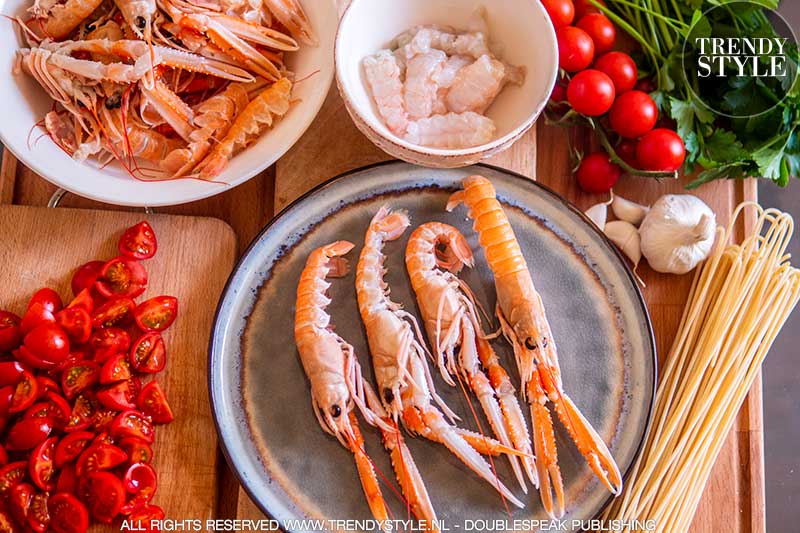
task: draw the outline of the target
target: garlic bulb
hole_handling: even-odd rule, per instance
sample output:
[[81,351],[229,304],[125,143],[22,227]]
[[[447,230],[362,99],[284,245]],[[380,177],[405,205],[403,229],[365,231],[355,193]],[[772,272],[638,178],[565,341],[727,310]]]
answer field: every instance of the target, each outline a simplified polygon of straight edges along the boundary
[[700,199],[691,195],[665,195],[655,202],[643,221],[639,230],[641,237],[641,252],[654,270],[666,273],[683,274],[690,271],[710,254],[715,239],[716,219],[714,212]]
[[636,268],[642,257],[641,247],[641,239],[636,227],[628,222],[619,220],[606,223],[604,232],[613,243],[631,260]]
[[635,226],[639,226],[649,211],[649,207],[628,200],[619,196],[615,196],[611,205],[613,212],[618,219],[625,221]]

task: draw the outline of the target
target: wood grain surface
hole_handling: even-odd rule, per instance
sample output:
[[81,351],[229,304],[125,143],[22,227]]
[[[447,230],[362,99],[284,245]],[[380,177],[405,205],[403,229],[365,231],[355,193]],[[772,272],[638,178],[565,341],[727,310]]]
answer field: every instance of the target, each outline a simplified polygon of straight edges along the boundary
[[[340,173],[388,158],[357,131],[347,114],[334,88],[316,120],[296,145],[271,169],[243,185],[210,199],[185,205],[159,209],[159,212],[213,216],[227,221],[238,235],[240,252],[272,216],[310,188]],[[764,532],[763,433],[760,377],[750,394],[718,460],[691,529],[693,533],[740,532]],[[605,199],[579,191],[572,177],[569,144],[585,151],[591,149],[590,133],[579,130],[571,131],[548,126],[541,122],[511,148],[486,162],[513,170],[549,186],[583,209]],[[675,334],[691,282],[690,277],[658,274],[644,266],[638,270],[648,285],[643,290],[654,325],[660,356],[665,356]],[[55,187],[40,179],[6,153],[0,185],[0,202],[45,206]],[[736,203],[756,197],[755,180],[711,183],[694,192],[708,203],[718,215],[718,223],[726,223]],[[220,475],[217,506],[220,517],[257,518],[263,516],[236,483],[235,477],[224,468]],[[622,196],[644,203],[651,202],[663,194],[682,191],[686,180],[661,182],[625,177],[614,190]],[[97,208],[109,208],[88,200],[67,196],[64,205]],[[747,222],[739,224],[739,237],[743,236]]]
[[[208,218],[157,215],[146,215],[157,235],[159,247],[156,257],[144,262],[149,276],[148,288],[139,300],[162,294],[174,295],[179,299],[179,316],[174,325],[164,332],[168,358],[166,370],[155,377],[166,391],[176,420],[168,426],[157,426],[154,448],[154,464],[159,476],[159,486],[154,502],[162,507],[169,518],[194,518],[204,520],[218,516],[218,495],[221,467],[207,392],[207,341],[217,301],[237,254],[235,233],[225,222]],[[6,205],[0,205],[0,233],[3,237],[0,249],[0,307],[22,314],[32,293],[43,285],[55,289],[65,301],[72,297],[70,282],[74,269],[91,259],[109,259],[117,255],[117,240],[124,229],[144,219],[143,213],[132,213]],[[118,531],[119,527],[109,526],[99,530]]]

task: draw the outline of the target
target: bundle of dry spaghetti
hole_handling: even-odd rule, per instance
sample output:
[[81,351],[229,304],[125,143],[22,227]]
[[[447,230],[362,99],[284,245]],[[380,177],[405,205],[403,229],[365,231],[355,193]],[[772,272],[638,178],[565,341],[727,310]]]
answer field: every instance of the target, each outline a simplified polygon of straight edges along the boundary
[[[793,231],[793,220],[788,214],[772,209],[764,210],[753,202],[738,206],[727,230],[718,227],[716,244],[709,258],[697,270],[687,304],[658,386],[653,422],[643,450],[622,493],[605,512],[604,519],[628,521],[654,519],[657,532],[681,533],[687,532],[713,465],[752,383],[771,345],[800,297],[800,271],[790,265],[786,249]],[[752,236],[739,245],[730,244],[733,228],[745,209],[758,209],[758,219]]]

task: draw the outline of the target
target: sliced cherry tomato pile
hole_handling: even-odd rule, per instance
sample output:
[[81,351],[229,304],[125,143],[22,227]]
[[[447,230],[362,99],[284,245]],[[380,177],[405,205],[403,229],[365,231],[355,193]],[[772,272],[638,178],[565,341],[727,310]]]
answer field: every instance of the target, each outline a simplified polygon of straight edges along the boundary
[[622,171],[612,158],[634,174],[671,173],[676,171],[684,164],[685,148],[682,140],[674,131],[664,127],[656,128],[659,116],[656,103],[648,93],[637,88],[638,72],[635,62],[627,53],[612,50],[616,40],[616,28],[609,18],[597,7],[585,0],[542,0],[556,31],[562,75],[551,96],[550,109],[563,113],[570,108],[565,105],[565,99],[573,111],[587,118],[605,138],[606,152],[597,152],[583,159],[576,173],[579,185],[589,193],[607,193],[615,184]]
[[22,316],[0,309],[0,530],[51,531],[67,533],[86,531],[92,520],[108,524],[120,519],[140,520],[143,527],[151,520],[165,517],[162,509],[151,503],[157,487],[157,473],[150,464],[156,424],[169,424],[174,418],[163,389],[153,376],[165,368],[167,354],[162,332],[173,323],[179,310],[176,297],[158,296],[138,302],[134,301],[147,289],[147,271],[139,261],[153,257],[158,246],[152,227],[144,221],[126,230],[119,242],[120,256],[105,262],[92,260],[76,269],[71,284],[74,297],[65,307],[59,294],[47,287],[35,292]]

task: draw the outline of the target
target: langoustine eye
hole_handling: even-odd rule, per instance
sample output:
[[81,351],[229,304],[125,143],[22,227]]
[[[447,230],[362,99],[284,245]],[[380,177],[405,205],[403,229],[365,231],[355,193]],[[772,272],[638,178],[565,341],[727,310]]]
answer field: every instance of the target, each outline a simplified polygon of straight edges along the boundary
[[340,406],[335,404],[330,408],[331,415],[335,418],[337,418],[341,415],[342,411]]

